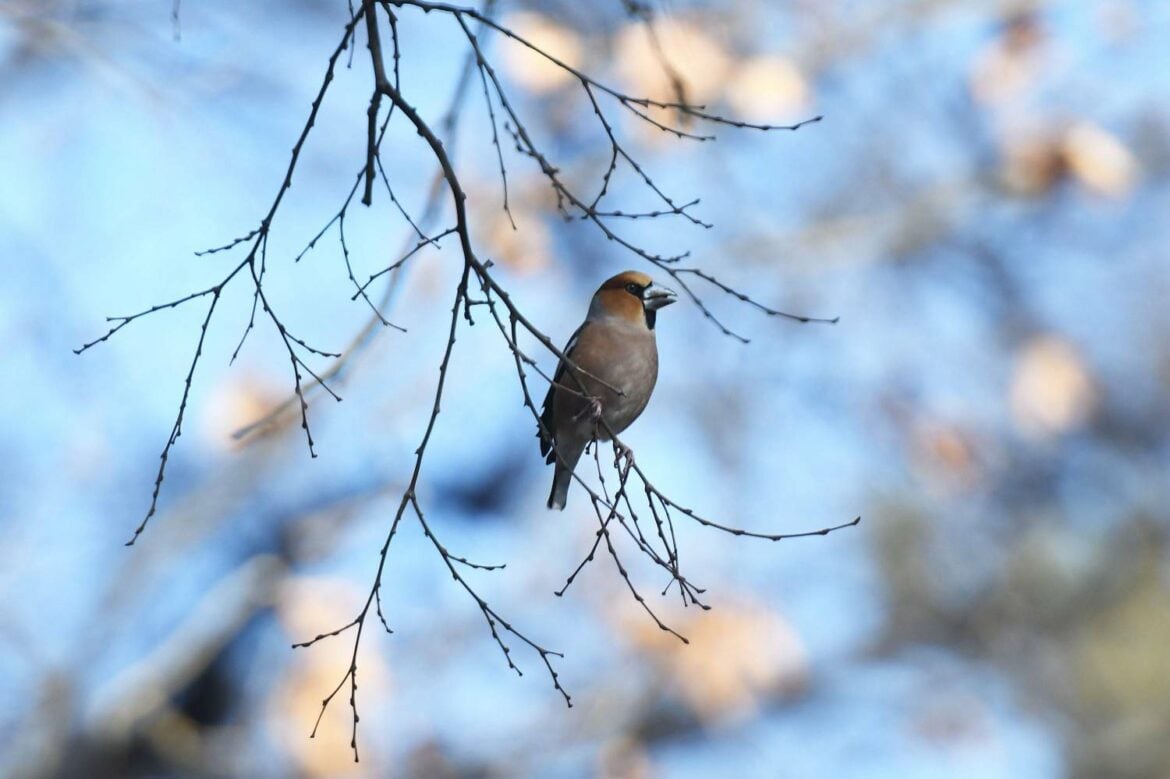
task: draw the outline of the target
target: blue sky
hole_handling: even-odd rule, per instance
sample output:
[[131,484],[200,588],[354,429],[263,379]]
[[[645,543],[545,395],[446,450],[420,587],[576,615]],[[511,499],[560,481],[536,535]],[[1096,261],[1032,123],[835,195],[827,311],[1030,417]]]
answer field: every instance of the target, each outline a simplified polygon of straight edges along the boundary
[[[1030,97],[1012,110],[1062,126],[1086,121],[1111,133],[1139,160],[1141,176],[1121,198],[1098,197],[1073,178],[1041,198],[1006,197],[992,185],[1002,114],[970,103],[970,65],[998,34],[988,10],[964,2],[928,17],[903,16],[808,72],[824,122],[791,135],[722,134],[717,146],[641,148],[664,188],[701,197],[710,232],[653,224],[630,232],[657,247],[690,246],[698,263],[779,307],[842,318],[836,327],[797,326],[717,302],[754,340],[739,347],[682,304],[660,316],[661,385],[629,440],[666,492],[731,524],[798,532],[865,515],[860,529],[778,545],[683,529],[684,559],[715,605],[760,604],[798,636],[809,685],[801,696],[764,696],[757,710],[645,748],[662,776],[702,776],[737,760],[744,776],[1060,776],[1065,768],[1060,730],[994,660],[929,644],[886,655],[877,652],[890,604],[874,550],[889,505],[914,504],[949,534],[993,527],[1004,502],[1002,472],[968,492],[925,481],[886,410],[904,403],[919,418],[975,431],[989,472],[1022,447],[1053,463],[1058,526],[1087,528],[1065,551],[1110,526],[1124,506],[1157,504],[1167,449],[1129,460],[1082,429],[1037,444],[1016,429],[1008,397],[1022,338],[1004,320],[1074,343],[1101,395],[1139,419],[1153,417],[1166,375],[1153,370],[1167,326],[1164,148],[1170,75],[1166,9],[1155,3],[1123,3],[1138,24],[1121,43],[1105,33],[1106,3],[1049,3],[1040,15],[1053,53]],[[316,461],[293,433],[240,452],[224,436],[244,400],[280,398],[291,386],[290,368],[270,328],[259,327],[234,367],[226,363],[247,319],[247,289],[231,290],[214,321],[154,524],[134,550],[121,546],[142,515],[198,333],[202,301],[140,321],[79,358],[69,351],[105,331],[104,317],[139,310],[217,281],[238,257],[193,254],[250,230],[270,203],[343,18],[320,4],[289,13],[228,3],[184,3],[178,42],[163,8],[141,3],[52,18],[59,35],[46,52],[18,62],[26,31],[0,18],[0,53],[9,81],[0,102],[0,339],[6,372],[0,414],[3,633],[0,656],[0,721],[21,734],[16,766],[45,733],[31,706],[56,670],[69,677],[70,720],[88,728],[112,682],[164,646],[219,581],[247,561],[287,549],[294,520],[340,496],[385,489],[296,553],[284,584],[328,582],[344,594],[316,615],[321,631],[346,622],[360,604],[428,409],[458,257],[455,245],[415,258],[389,316],[409,333],[382,331],[340,387],[344,403],[313,402]],[[551,596],[591,542],[593,521],[579,489],[564,516],[543,511],[546,482],[505,348],[487,320],[461,331],[449,390],[420,489],[437,532],[459,553],[509,568],[474,580],[499,610],[567,656],[557,664],[581,705],[567,712],[533,654],[521,654],[523,680],[508,671],[475,609],[410,522],[393,545],[390,570],[395,636],[369,635],[362,654],[383,676],[366,697],[361,736],[376,767],[434,738],[454,755],[544,776],[584,776],[658,694],[665,667],[619,616],[627,595],[610,561],[599,558],[564,600]],[[368,76],[358,60],[333,88],[269,243],[269,293],[291,328],[322,349],[340,349],[368,314],[351,296],[334,238],[295,265],[290,260],[335,211],[363,158]],[[260,611],[226,650],[248,756],[232,766],[302,766],[288,723],[309,732],[323,688],[276,716],[271,711],[302,659],[291,651],[282,607]],[[636,263],[587,230],[530,207],[520,220],[553,236],[537,271],[501,262],[498,277],[553,339],[568,338],[599,279]],[[433,19],[403,12],[409,97],[426,117],[438,116],[450,95],[457,39]],[[481,214],[498,207],[494,157],[475,88],[456,153]],[[354,216],[349,245],[365,274],[387,264],[404,231],[384,202]],[[397,126],[385,153],[397,186],[416,208],[432,163],[416,136]],[[979,531],[971,545],[929,561],[978,582],[995,531]],[[971,246],[989,247],[1004,260],[1016,299],[989,292]],[[754,48],[799,36],[801,17],[764,9]],[[505,478],[499,501],[480,509],[462,494]],[[931,736],[928,723],[954,710],[955,733]],[[539,117],[552,103],[525,96],[522,108]],[[785,649],[767,642],[745,651],[774,659]],[[517,755],[535,731],[547,735],[545,746]],[[519,191],[525,185],[523,160],[508,158]],[[647,592],[658,589],[653,572],[634,564]],[[687,620],[668,598],[662,613]]]

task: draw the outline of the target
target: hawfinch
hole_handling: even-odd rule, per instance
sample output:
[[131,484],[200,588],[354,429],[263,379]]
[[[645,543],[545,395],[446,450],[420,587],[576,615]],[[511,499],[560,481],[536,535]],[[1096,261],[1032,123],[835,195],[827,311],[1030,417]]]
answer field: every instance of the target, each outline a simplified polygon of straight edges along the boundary
[[547,507],[563,510],[574,469],[590,440],[607,440],[626,429],[645,409],[657,380],[658,360],[654,328],[658,310],[676,301],[674,291],[655,285],[649,276],[629,270],[606,280],[593,296],[585,321],[575,332],[563,352],[578,370],[561,360],[544,402],[541,416],[540,451],[556,469]]

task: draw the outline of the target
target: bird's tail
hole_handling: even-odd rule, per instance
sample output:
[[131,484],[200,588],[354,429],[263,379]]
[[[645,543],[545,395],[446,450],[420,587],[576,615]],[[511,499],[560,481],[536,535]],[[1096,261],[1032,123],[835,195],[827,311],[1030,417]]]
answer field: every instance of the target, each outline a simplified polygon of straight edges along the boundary
[[549,509],[564,510],[566,503],[568,490],[571,484],[574,469],[584,450],[584,443],[567,446],[567,441],[560,441],[557,446],[553,459],[554,465],[554,478],[547,505]]
[[547,505],[549,509],[564,510],[566,503],[568,490],[572,480],[572,471],[564,466],[559,461],[555,463],[555,470],[553,482]]

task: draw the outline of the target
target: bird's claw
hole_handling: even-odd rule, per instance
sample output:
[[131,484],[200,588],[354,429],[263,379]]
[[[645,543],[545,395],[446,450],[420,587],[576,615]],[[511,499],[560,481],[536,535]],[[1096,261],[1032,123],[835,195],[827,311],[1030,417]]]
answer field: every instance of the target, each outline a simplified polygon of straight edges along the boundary
[[635,462],[634,452],[632,448],[626,446],[615,440],[613,445],[615,454],[614,467],[621,467],[623,474],[628,472]]
[[601,420],[603,411],[601,399],[595,396],[590,396],[586,398],[587,404],[575,415],[574,420],[579,420],[587,416],[591,421],[595,423]]

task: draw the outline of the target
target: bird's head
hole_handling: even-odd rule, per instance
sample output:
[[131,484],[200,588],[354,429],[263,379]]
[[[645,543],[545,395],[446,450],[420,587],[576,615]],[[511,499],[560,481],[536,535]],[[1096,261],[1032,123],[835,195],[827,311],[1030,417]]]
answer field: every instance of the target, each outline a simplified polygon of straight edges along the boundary
[[657,310],[677,301],[677,295],[668,288],[655,284],[651,278],[643,273],[635,271],[626,271],[610,278],[599,287],[592,300],[589,313],[591,319],[614,316],[626,319],[632,322],[644,322],[649,329],[654,329]]

